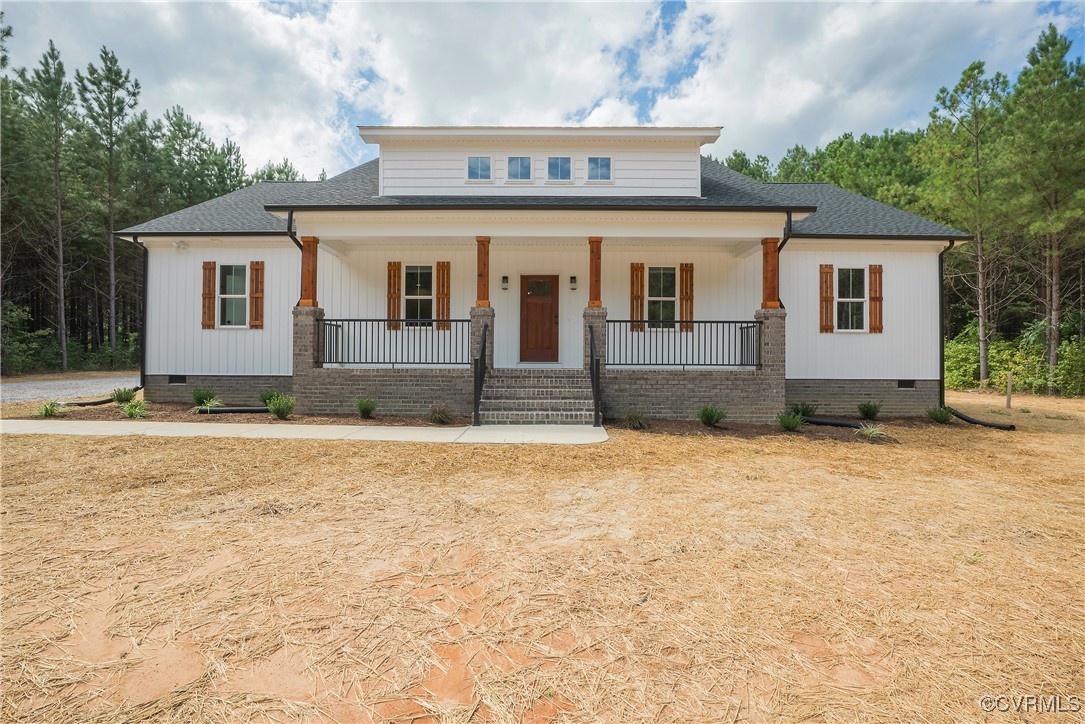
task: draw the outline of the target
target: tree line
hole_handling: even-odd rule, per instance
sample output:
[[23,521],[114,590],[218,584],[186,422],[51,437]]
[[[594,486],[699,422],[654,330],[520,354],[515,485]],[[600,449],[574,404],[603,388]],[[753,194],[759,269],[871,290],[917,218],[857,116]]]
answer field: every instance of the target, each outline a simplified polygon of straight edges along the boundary
[[947,253],[947,380],[958,386],[1004,382],[1007,370],[1015,368],[1015,378],[1031,390],[1085,393],[1085,154],[1085,75],[1081,58],[1072,58],[1070,40],[1051,25],[1040,35],[1013,83],[1001,73],[989,74],[981,60],[967,66],[954,87],[943,87],[935,96],[927,125],[914,131],[888,130],[879,135],[842,136],[812,151],[799,144],[789,149],[775,165],[763,154],[752,158],[738,149],[723,161],[728,167],[763,181],[828,182],[965,231],[974,238]]
[[4,161],[0,167],[0,283],[2,290],[3,371],[7,374],[31,370],[135,366],[139,358],[138,339],[142,317],[142,254],[133,244],[115,239],[114,231],[199,203],[261,180],[304,180],[287,158],[249,173],[236,142],[214,143],[200,124],[177,105],[155,119],[140,107],[141,84],[106,46],[95,61],[70,76],[52,40],[33,68],[11,68],[6,46],[13,32],[0,15],[0,136]]

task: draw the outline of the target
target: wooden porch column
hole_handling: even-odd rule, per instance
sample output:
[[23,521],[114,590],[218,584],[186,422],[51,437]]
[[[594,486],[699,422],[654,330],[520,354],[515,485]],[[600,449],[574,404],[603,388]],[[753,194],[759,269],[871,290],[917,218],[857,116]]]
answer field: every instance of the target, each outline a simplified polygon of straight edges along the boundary
[[588,308],[602,308],[601,295],[601,251],[602,237],[589,237],[590,262],[589,277],[589,295]]
[[777,309],[781,308],[779,297],[779,275],[778,238],[766,238],[762,240],[763,258],[763,294],[762,309]]
[[317,262],[319,238],[312,236],[302,236],[301,297],[298,303],[298,307],[319,307],[316,297],[317,281]]
[[477,297],[475,307],[486,308],[490,307],[489,294],[489,253],[490,237],[486,236],[476,236],[477,250]]

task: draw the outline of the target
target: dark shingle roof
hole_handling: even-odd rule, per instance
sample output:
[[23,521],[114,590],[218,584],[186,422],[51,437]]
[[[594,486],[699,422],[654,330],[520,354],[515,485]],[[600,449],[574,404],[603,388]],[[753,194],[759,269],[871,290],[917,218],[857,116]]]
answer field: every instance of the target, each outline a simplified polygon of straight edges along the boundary
[[787,210],[816,212],[794,224],[793,236],[809,236],[964,239],[966,234],[828,184],[816,183],[789,184],[763,183],[741,174],[712,159],[701,158],[702,197],[615,197],[379,196],[378,163],[375,159],[322,182],[264,182],[118,232],[125,235],[182,234],[285,234],[285,221],[266,210],[298,209],[481,208],[620,209],[663,210]]
[[818,210],[813,214],[793,224],[792,237],[814,237],[911,238],[916,239],[929,238],[941,240],[971,238],[968,234],[827,183],[767,183],[780,198],[797,200],[816,205]]

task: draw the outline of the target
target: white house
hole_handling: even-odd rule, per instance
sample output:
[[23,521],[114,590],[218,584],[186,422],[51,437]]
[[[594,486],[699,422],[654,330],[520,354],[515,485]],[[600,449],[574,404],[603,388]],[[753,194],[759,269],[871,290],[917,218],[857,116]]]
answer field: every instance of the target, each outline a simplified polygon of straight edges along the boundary
[[769,421],[791,401],[817,402],[826,414],[853,414],[859,401],[880,400],[887,415],[913,415],[941,402],[941,253],[966,234],[827,184],[771,184],[749,179],[699,154],[719,137],[720,128],[361,127],[363,139],[380,147],[379,158],[323,182],[261,183],[119,232],[147,249],[144,385],[150,400],[188,400],[193,386],[214,388],[230,404],[253,404],[263,388],[292,392],[302,412],[351,412],[355,397],[377,397],[383,411],[416,415],[441,402],[482,422],[592,421],[594,411],[619,417],[634,409],[650,417],[691,418],[702,404],[724,405],[734,420]]

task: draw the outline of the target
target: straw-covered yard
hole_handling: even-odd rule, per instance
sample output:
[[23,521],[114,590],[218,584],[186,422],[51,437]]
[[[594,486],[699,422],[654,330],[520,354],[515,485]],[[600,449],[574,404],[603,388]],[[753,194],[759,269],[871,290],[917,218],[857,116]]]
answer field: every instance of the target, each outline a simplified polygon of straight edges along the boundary
[[0,719],[37,721],[246,720],[371,721],[584,721],[983,720],[981,696],[1085,694],[1083,577],[1085,422],[1082,402],[1020,398],[1011,417],[993,417],[996,402],[969,397],[961,409],[1020,426],[1014,434],[963,425],[886,425],[896,443],[785,434],[681,435],[613,430],[608,444],[578,448],[467,446],[309,441],[8,436],[3,439],[3,659]]

